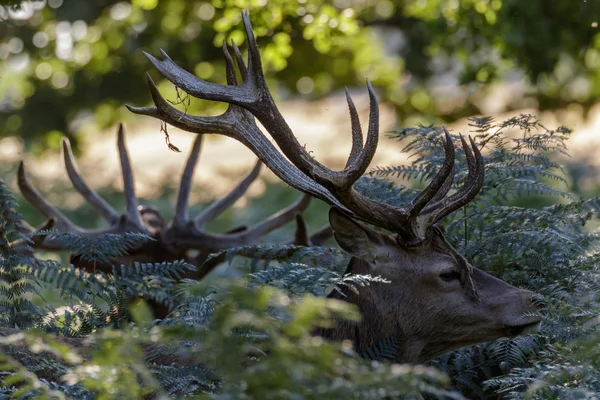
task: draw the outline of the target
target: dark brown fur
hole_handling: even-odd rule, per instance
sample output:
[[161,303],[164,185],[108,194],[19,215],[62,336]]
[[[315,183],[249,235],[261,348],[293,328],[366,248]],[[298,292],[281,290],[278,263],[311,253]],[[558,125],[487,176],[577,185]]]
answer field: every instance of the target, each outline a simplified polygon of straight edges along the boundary
[[420,363],[461,347],[537,329],[542,318],[523,316],[536,310],[531,301],[533,292],[519,289],[478,269],[473,269],[472,279],[479,294],[479,300],[469,298],[459,280],[446,281],[439,276],[457,268],[455,261],[435,239],[416,248],[408,249],[400,245],[395,236],[378,232],[360,225],[338,212],[331,212],[330,222],[339,245],[353,256],[345,273],[358,274],[369,274],[386,278],[391,283],[373,283],[367,287],[359,287],[359,295],[349,290],[344,290],[342,295],[334,291],[328,297],[346,301],[357,306],[363,317],[359,322],[337,320],[333,328],[319,331],[322,336],[335,340],[351,340],[359,354],[388,338],[401,337],[401,349],[397,357],[402,362]]

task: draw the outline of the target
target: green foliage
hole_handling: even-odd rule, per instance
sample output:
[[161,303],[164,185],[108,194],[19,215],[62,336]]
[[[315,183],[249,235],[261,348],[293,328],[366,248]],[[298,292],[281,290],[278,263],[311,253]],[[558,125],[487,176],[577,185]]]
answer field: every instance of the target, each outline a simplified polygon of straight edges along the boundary
[[[529,368],[516,369],[504,377],[490,381],[486,384],[500,393],[505,393],[510,398],[521,398],[516,396],[515,389],[521,389],[528,388],[523,397],[527,399],[595,399],[600,391],[598,362],[600,338],[597,331],[574,343],[570,347],[558,346],[544,354],[544,358],[538,363]],[[533,385],[529,385],[530,377],[538,378]]]
[[60,232],[55,230],[44,230],[37,232],[36,236],[44,236],[62,246],[69,249],[73,256],[85,261],[93,263],[110,263],[109,259],[117,259],[122,257],[131,250],[142,245],[146,242],[153,239],[144,234],[133,232],[127,232],[123,234],[104,234],[98,237],[90,237],[69,233]]
[[[36,326],[67,336],[76,337],[84,336],[104,326],[120,326],[129,320],[128,309],[132,299],[143,297],[172,306],[174,299],[172,291],[176,282],[195,267],[182,261],[167,263],[122,265],[113,267],[110,274],[99,271],[90,272],[71,266],[65,267],[52,260],[41,260],[33,255],[33,241],[22,231],[23,217],[16,212],[17,204],[4,182],[0,180],[0,201],[2,213],[0,221],[0,296],[0,321],[3,326],[31,327]],[[151,239],[146,235],[127,233],[122,235],[106,234],[91,238],[68,233],[41,230],[37,235],[58,242],[77,256],[93,265],[98,262],[106,262],[110,259],[125,255],[127,251]],[[47,310],[35,305],[32,296],[38,297],[45,303],[42,294],[42,286],[53,288],[66,304],[58,311],[46,303]]]
[[31,275],[27,271],[24,265],[30,264],[36,268],[46,264],[35,259],[31,256],[33,251],[31,240],[24,234],[20,230],[22,222],[22,217],[16,210],[18,206],[3,180],[0,180],[0,322],[4,325],[27,327],[31,318],[40,314],[41,310],[32,303],[28,297],[29,293],[40,294]]
[[213,299],[219,306],[215,308],[210,322],[205,329],[191,333],[189,337],[198,343],[198,356],[203,364],[223,373],[222,388],[210,398],[320,398],[343,399],[347,398],[378,399],[382,396],[415,396],[418,389],[426,392],[441,393],[437,387],[445,378],[433,369],[376,363],[367,363],[353,356],[350,347],[344,343],[328,343],[319,338],[312,337],[310,333],[315,326],[327,326],[329,318],[333,316],[356,319],[358,315],[348,304],[310,295],[293,297],[270,286],[248,286],[241,282],[226,281],[219,284],[219,289],[213,293]]
[[[243,44],[240,10],[250,8],[258,39],[268,36],[268,40],[261,40],[264,67],[271,76],[285,68],[294,51],[301,60],[310,55],[319,60],[317,69],[280,79],[294,91],[300,78],[309,76],[308,85],[315,88],[315,93],[323,94],[331,90],[335,75],[345,81],[355,81],[350,69],[337,70],[322,53],[352,54],[357,45],[355,39],[369,34],[358,31],[357,16],[362,7],[354,9],[333,7],[319,0],[313,0],[307,5],[310,18],[304,16],[308,11],[296,2],[284,0],[261,3],[253,1],[188,1],[184,0],[89,3],[67,0],[63,3],[31,3],[16,13],[1,9],[0,19],[7,21],[0,25],[0,36],[7,39],[0,41],[0,58],[7,61],[0,66],[0,76],[11,78],[0,81],[0,97],[5,105],[0,113],[0,122],[7,129],[1,134],[10,135],[17,133],[26,138],[43,137],[45,141],[27,142],[35,151],[45,147],[57,147],[63,133],[76,144],[78,134],[85,132],[91,115],[96,126],[104,128],[129,117],[121,105],[125,103],[139,104],[150,101],[143,77],[148,66],[141,50],[164,49],[203,79],[225,80],[225,71],[221,48],[224,39]],[[207,108],[206,103],[191,103],[190,108]],[[373,58],[381,61],[382,53]],[[26,117],[30,115],[38,115],[33,119]],[[76,119],[77,125],[69,126]]]
[[[337,250],[282,245],[278,255],[273,249],[256,246],[251,250],[262,256],[270,253],[286,259],[273,266],[272,258],[249,275],[249,280],[229,279],[208,287],[185,279],[175,286],[174,280],[191,267],[182,262],[114,267],[110,275],[98,270],[92,273],[51,262],[43,264],[25,263],[22,269],[33,282],[55,288],[69,304],[56,311],[50,304],[48,312],[29,316],[26,325],[39,329],[18,331],[0,326],[0,346],[4,372],[1,393],[16,398],[132,399],[150,395],[161,398],[201,395],[207,398],[340,398],[378,399],[382,396],[416,398],[419,392],[443,396],[447,377],[433,368],[367,362],[356,356],[348,343],[330,343],[310,335],[317,326],[328,326],[331,318],[359,318],[358,312],[346,303],[315,296],[307,293],[323,294],[328,287],[344,285],[356,289],[382,279],[365,276],[342,276],[334,270],[347,259]],[[50,231],[41,233],[50,240],[58,240],[91,262],[103,260],[131,249],[132,241],[148,239],[143,237],[124,237],[121,242],[111,235],[101,236],[86,244],[78,236]],[[178,302],[172,314],[160,323],[153,322],[146,307],[134,299],[141,297]],[[3,233],[19,227],[22,221],[14,211],[15,203],[6,189],[3,219]],[[301,258],[314,265],[300,264],[294,261]],[[7,255],[16,246],[6,246]],[[17,305],[8,304],[12,311]]]
[[[264,244],[262,245],[253,245],[229,248],[214,254],[210,257],[217,257],[224,253],[226,262],[231,264],[236,256],[242,256],[250,258],[249,272],[263,271],[270,267],[273,261],[283,261],[292,268],[297,264],[307,265],[314,268],[342,272],[349,260],[348,256],[338,249],[321,247],[308,247],[293,245],[271,244]],[[267,282],[265,277],[263,283]],[[261,275],[256,275],[257,278]]]
[[[600,392],[598,342],[600,240],[594,230],[600,208],[599,198],[580,199],[565,189],[566,177],[552,155],[565,152],[568,129],[548,130],[529,114],[498,123],[490,118],[471,118],[471,126],[487,168],[482,192],[477,199],[443,222],[451,243],[475,265],[513,284],[535,290],[544,320],[540,334],[505,338],[452,352],[432,362],[428,367],[393,364],[403,337],[398,332],[357,356],[348,343],[330,343],[310,335],[316,327],[329,324],[331,318],[358,318],[356,310],[346,304],[322,296],[345,286],[356,292],[372,282],[383,282],[379,277],[343,274],[349,258],[337,249],[283,245],[256,245],[225,250],[212,256],[225,256],[229,277],[200,283],[176,279],[190,267],[182,262],[155,265],[136,264],[114,267],[111,273],[89,272],[29,258],[20,261],[19,277],[6,278],[7,285],[23,276],[33,283],[56,288],[67,306],[18,315],[10,310],[19,306],[7,303],[3,326],[15,326],[11,319],[21,317],[18,327],[36,327],[50,334],[29,330],[4,339],[5,393],[58,394],[74,398],[135,398],[152,393],[159,398],[193,396],[209,398],[414,398],[418,392],[430,398],[509,399],[548,399],[595,398]],[[422,187],[436,172],[443,161],[442,130],[428,125],[391,134],[411,155],[412,165],[377,168],[358,182],[356,188],[369,197],[395,205],[408,204],[420,190],[398,185],[397,179]],[[100,238],[85,255],[85,246],[73,235],[56,235],[93,261],[125,251],[131,243],[110,237]],[[11,194],[3,189],[2,234],[21,238],[4,243],[27,243],[27,238],[17,232],[20,223]],[[169,302],[174,311],[163,321],[152,321],[139,297]],[[456,148],[454,191],[464,184],[468,171],[458,135],[452,135]],[[95,340],[92,348],[80,345],[80,336]],[[528,206],[531,197],[544,199],[544,205]],[[3,246],[4,255],[10,255],[17,246]],[[450,392],[442,390],[448,382],[445,373],[451,380]],[[32,356],[33,351],[46,351],[43,356]]]
[[[415,397],[418,392],[441,394],[439,386],[445,383],[445,376],[432,368],[404,366],[380,363],[368,363],[354,356],[347,343],[329,343],[309,335],[313,328],[327,323],[331,316],[357,318],[358,314],[345,303],[307,295],[293,297],[272,287],[247,285],[242,281],[219,281],[218,289],[191,287],[188,295],[196,299],[196,306],[188,308],[194,313],[203,308],[204,318],[191,320],[188,313],[180,312],[168,323],[150,328],[149,321],[137,317],[136,325],[119,330],[103,329],[93,336],[95,345],[84,360],[77,348],[58,345],[54,337],[31,331],[1,339],[4,344],[24,343],[32,351],[50,350],[58,360],[51,361],[53,369],[66,378],[67,385],[56,386],[61,391],[76,392],[75,384],[83,398],[135,398],[152,392],[162,398],[203,393],[208,398],[315,398],[319,397],[377,399],[382,395]],[[182,365],[162,363],[161,359],[174,350],[186,362]],[[19,382],[30,373],[12,367],[11,382]],[[30,386],[40,393],[42,382],[33,374],[34,385]],[[172,346],[166,354],[163,345]],[[148,342],[155,346],[148,353]],[[8,352],[16,352],[13,346]]]
[[65,268],[55,264],[43,269],[39,269],[31,272],[39,281],[56,288],[60,295],[72,301],[77,300],[85,305],[74,305],[67,309],[63,308],[59,314],[52,307],[44,319],[44,325],[65,336],[84,336],[105,325],[117,327],[127,323],[129,317],[128,308],[132,299],[142,297],[172,307],[176,299],[174,294],[176,283],[184,273],[193,270],[193,266],[182,261],[167,263],[144,264],[136,262],[131,266],[113,267],[111,275],[98,271],[91,273],[72,266]]
[[[0,123],[5,129],[1,135],[17,135],[26,138],[26,145],[34,151],[57,146],[65,133],[73,143],[89,129],[91,120],[97,127],[105,128],[130,117],[120,105],[150,103],[143,77],[148,65],[141,50],[156,54],[161,47],[185,68],[203,79],[225,82],[225,70],[220,47],[225,39],[243,43],[244,37],[240,23],[240,10],[248,9],[262,50],[262,57],[270,84],[297,93],[320,96],[342,87],[355,85],[369,77],[404,118],[435,120],[440,117],[450,120],[480,112],[478,99],[492,92],[494,83],[506,81],[521,73],[524,96],[515,96],[502,106],[509,108],[538,106],[542,109],[556,109],[575,102],[588,109],[600,95],[600,35],[598,28],[599,2],[561,0],[548,7],[543,0],[466,0],[449,2],[440,0],[307,1],[273,0],[269,1],[243,0],[152,0],[88,2],[66,0],[25,2],[19,11],[0,6],[0,77]],[[221,109],[221,105],[193,102],[191,108]],[[164,81],[156,80],[162,93],[177,95]],[[302,68],[285,68],[289,65],[302,65]],[[0,4],[22,3],[15,1],[5,1]]]
[[[600,236],[593,231],[600,208],[600,198],[580,199],[555,185],[567,186],[562,167],[550,159],[555,153],[565,153],[570,131],[563,127],[553,130],[545,128],[532,115],[521,115],[501,122],[486,117],[470,119],[475,140],[485,156],[486,174],[482,191],[476,200],[448,218],[445,227],[452,244],[474,265],[514,285],[530,288],[538,293],[544,319],[541,335],[504,339],[458,350],[439,359],[434,364],[449,374],[456,389],[470,399],[486,399],[501,395],[507,398],[526,398],[535,392],[535,398],[576,398],[579,393],[597,393],[597,383],[600,377],[585,360],[581,367],[574,367],[579,347],[597,345],[597,316],[600,311],[598,292]],[[410,129],[402,129],[391,136],[405,143],[404,150],[415,160],[411,165],[376,168],[359,188],[372,197],[398,205],[407,204],[413,197],[413,190],[402,187],[392,188],[399,196],[394,198],[381,189],[380,177],[392,177],[421,182],[431,179],[443,162],[442,130],[431,125]],[[463,184],[467,175],[467,167],[458,135],[452,135],[456,148],[456,188]],[[527,197],[541,196],[547,204],[557,200],[561,203],[535,208],[516,205],[527,203]],[[385,354],[394,341],[372,351]],[[524,392],[531,385],[531,392]]]

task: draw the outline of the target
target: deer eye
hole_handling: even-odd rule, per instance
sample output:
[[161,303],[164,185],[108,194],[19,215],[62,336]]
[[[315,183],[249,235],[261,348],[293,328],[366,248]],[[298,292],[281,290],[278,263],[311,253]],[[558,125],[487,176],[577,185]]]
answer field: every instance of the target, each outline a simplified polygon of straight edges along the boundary
[[455,280],[459,280],[460,278],[460,274],[459,272],[455,270],[450,270],[452,271],[446,271],[439,274],[440,279],[446,282],[451,282]]

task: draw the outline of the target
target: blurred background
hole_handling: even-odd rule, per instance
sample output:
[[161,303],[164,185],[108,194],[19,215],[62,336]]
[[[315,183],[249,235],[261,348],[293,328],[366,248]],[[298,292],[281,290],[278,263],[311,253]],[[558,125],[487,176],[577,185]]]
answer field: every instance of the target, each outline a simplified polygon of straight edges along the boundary
[[[221,47],[224,40],[234,40],[245,51],[240,11],[249,10],[270,88],[281,110],[303,144],[328,166],[342,168],[350,149],[350,125],[343,89],[348,86],[366,125],[368,108],[365,78],[371,79],[380,99],[382,140],[373,167],[406,163],[401,147],[385,137],[385,133],[401,127],[444,123],[456,132],[469,133],[466,116],[490,115],[499,120],[522,113],[536,114],[549,129],[564,125],[574,130],[569,146],[571,157],[561,159],[572,191],[585,196],[599,193],[600,135],[600,0],[526,0],[216,0],[198,1],[184,0],[86,1],[76,0],[0,1],[0,176],[16,190],[16,170],[19,160],[25,160],[33,182],[47,198],[84,227],[100,226],[101,222],[68,182],[60,153],[60,141],[63,136],[70,138],[81,170],[88,182],[115,206],[122,207],[120,171],[115,143],[117,123],[124,122],[139,196],[144,204],[157,206],[167,219],[173,214],[175,190],[194,135],[169,127],[170,141],[183,152],[169,151],[159,121],[130,114],[123,105],[147,106],[151,102],[144,75],[148,71],[165,97],[177,103],[177,92],[152,67],[141,51],[159,56],[161,48],[182,67],[209,81],[225,83],[225,70]],[[196,211],[228,191],[254,163],[254,155],[238,143],[218,135],[205,138],[192,196]],[[301,195],[279,182],[266,170],[241,201],[211,227],[217,231],[256,221],[293,201]],[[189,104],[178,104],[192,114],[213,115],[223,112],[225,105],[191,99]],[[326,221],[325,204],[314,201],[307,215],[310,228],[318,228]],[[43,217],[20,200],[26,219],[35,226],[43,221]],[[281,233],[270,236],[281,242]]]

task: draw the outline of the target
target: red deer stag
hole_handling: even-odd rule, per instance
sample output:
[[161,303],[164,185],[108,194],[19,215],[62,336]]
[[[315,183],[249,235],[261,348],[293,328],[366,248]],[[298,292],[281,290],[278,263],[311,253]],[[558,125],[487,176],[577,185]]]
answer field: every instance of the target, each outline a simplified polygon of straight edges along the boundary
[[[127,255],[108,264],[98,263],[94,265],[74,257],[70,260],[75,266],[84,268],[90,272],[94,269],[110,273],[113,263],[129,265],[133,262],[156,263],[185,259],[189,263],[196,266],[197,270],[188,274],[187,278],[202,279],[217,265],[223,261],[223,257],[216,257],[207,261],[209,254],[225,249],[257,243],[262,236],[296,219],[297,226],[295,243],[300,245],[319,244],[327,240],[332,231],[328,226],[308,238],[300,213],[306,209],[310,201],[310,196],[306,195],[287,208],[248,228],[243,226],[222,234],[204,231],[206,224],[218,216],[239,199],[258,176],[262,165],[259,160],[254,167],[230,193],[216,201],[191,220],[189,213],[189,198],[194,170],[198,161],[202,142],[202,135],[198,136],[194,142],[181,178],[173,221],[168,225],[155,208],[141,206],[135,193],[133,174],[126,145],[123,127],[119,125],[117,141],[124,185],[126,212],[121,215],[84,181],[74,160],[69,141],[65,138],[62,142],[64,162],[69,177],[74,186],[91,205],[107,220],[109,227],[105,229],[89,230],[78,227],[53,206],[34,188],[29,179],[24,164],[20,164],[18,172],[18,185],[25,199],[49,219],[37,231],[53,227],[62,232],[69,232],[91,237],[109,233],[137,232],[146,234],[154,239],[131,251]],[[33,237],[37,249],[62,250],[62,245],[50,237]],[[26,227],[30,234],[37,230],[30,227]],[[189,250],[196,250],[195,255]],[[164,310],[158,313],[164,315]]]
[[[162,51],[162,60],[146,55],[159,72],[180,89],[197,98],[228,103],[228,110],[220,116],[206,117],[189,115],[174,108],[161,96],[151,78],[147,77],[155,107],[128,107],[133,113],[151,116],[185,130],[199,134],[212,133],[232,137],[249,147],[266,165],[286,183],[331,205],[329,220],[338,245],[352,256],[346,273],[381,275],[392,283],[375,283],[355,294],[347,290],[343,299],[358,306],[363,316],[360,322],[337,321],[333,328],[320,331],[323,336],[338,340],[350,339],[360,353],[383,340],[401,335],[402,341],[397,357],[404,362],[422,362],[457,348],[498,338],[538,330],[541,317],[527,315],[538,309],[532,304],[532,292],[516,288],[472,266],[450,246],[437,222],[472,201],[480,191],[484,177],[483,158],[474,141],[461,138],[469,169],[465,184],[448,197],[454,178],[455,149],[450,135],[445,131],[445,162],[426,188],[407,207],[395,207],[372,200],[354,189],[353,185],[366,171],[377,149],[379,124],[377,99],[369,81],[370,115],[367,136],[364,145],[361,127],[355,106],[347,93],[352,135],[352,147],[346,166],[342,171],[332,171],[314,159],[297,140],[275,104],[266,84],[257,43],[253,34],[248,13],[244,12],[242,17],[248,43],[248,61],[247,66],[234,42],[232,46],[243,81],[238,85],[234,64],[227,45],[223,44],[228,86],[207,82],[183,70]],[[279,152],[255,124],[256,117],[278,145]],[[355,221],[363,221],[391,232],[380,233]],[[334,292],[330,297],[343,298]]]

